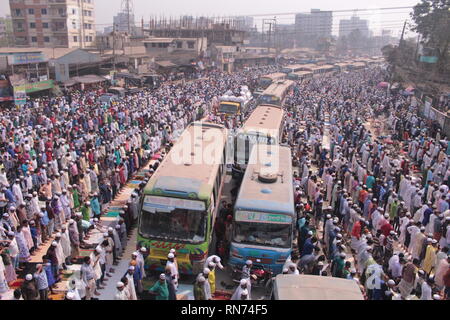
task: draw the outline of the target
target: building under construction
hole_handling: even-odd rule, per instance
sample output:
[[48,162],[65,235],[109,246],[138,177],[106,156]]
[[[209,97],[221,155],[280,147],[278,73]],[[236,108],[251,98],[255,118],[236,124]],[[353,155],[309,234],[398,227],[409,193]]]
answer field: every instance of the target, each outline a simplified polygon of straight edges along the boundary
[[190,16],[185,16],[178,19],[166,18],[151,18],[149,28],[144,29],[144,34],[151,37],[174,38],[201,38],[206,37],[209,45],[215,44],[226,45],[242,45],[246,43],[246,38],[247,34],[245,22],[241,19],[228,19],[204,17],[195,18]]

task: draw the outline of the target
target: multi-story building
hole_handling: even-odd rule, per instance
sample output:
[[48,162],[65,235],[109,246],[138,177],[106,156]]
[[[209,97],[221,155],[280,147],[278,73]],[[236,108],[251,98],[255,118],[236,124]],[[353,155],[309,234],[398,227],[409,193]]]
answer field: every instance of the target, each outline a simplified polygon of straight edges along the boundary
[[353,16],[349,19],[344,19],[340,20],[339,25],[339,37],[342,37],[347,36],[352,32],[358,30],[364,38],[368,38],[370,36],[369,27],[369,21],[367,20],[361,19],[357,16]]
[[128,24],[128,13],[126,12],[120,12],[115,16],[113,18],[113,22],[115,26],[115,28],[117,32],[121,32],[128,33],[130,30],[130,34],[134,34],[136,28],[134,20],[135,18],[134,14],[132,13],[129,14],[129,27]]
[[95,29],[94,0],[10,0],[11,15],[12,17],[15,42],[17,46],[43,47],[74,47],[85,48],[95,46]]
[[8,14],[6,17],[0,17],[0,46],[10,46],[13,44],[12,23],[11,18]]
[[300,13],[295,16],[296,33],[298,34],[299,44],[301,46],[315,46],[318,40],[327,39],[331,39],[332,29],[332,24],[333,20],[332,11],[322,11],[318,9],[311,9],[311,13],[307,14]]

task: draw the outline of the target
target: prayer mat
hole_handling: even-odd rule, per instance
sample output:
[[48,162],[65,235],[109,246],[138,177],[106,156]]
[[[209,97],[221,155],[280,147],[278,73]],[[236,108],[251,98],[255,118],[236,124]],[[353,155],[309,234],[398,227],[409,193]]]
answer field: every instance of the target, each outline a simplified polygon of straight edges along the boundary
[[117,211],[108,211],[106,215],[104,216],[107,217],[117,217],[119,216],[119,212]]
[[15,279],[17,280],[13,281],[10,283],[8,285],[10,289],[14,290],[21,287],[21,286],[24,281],[24,279]]

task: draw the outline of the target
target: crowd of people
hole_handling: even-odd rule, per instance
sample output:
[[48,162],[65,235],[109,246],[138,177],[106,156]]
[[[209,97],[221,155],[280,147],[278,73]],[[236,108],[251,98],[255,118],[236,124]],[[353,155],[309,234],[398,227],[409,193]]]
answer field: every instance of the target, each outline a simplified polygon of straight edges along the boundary
[[[449,299],[450,274],[448,249],[450,242],[449,177],[449,142],[437,127],[431,127],[418,115],[416,99],[376,87],[386,76],[380,67],[298,81],[286,102],[286,116],[283,142],[290,144],[293,154],[295,199],[298,218],[296,249],[283,268],[283,273],[306,274],[344,278],[357,282],[368,299],[377,300],[423,299]],[[60,97],[32,99],[20,110],[2,110],[0,126],[0,202],[2,216],[0,223],[0,295],[6,292],[19,275],[25,278],[20,290],[14,292],[15,299],[48,300],[64,269],[74,263],[81,263],[80,278],[70,280],[66,299],[90,299],[100,295],[125,249],[132,229],[138,219],[138,202],[146,180],[133,192],[114,226],[106,227],[100,222],[106,207],[123,189],[129,179],[162,149],[161,154],[148,173],[154,172],[171,145],[189,123],[207,116],[209,120],[222,123],[230,129],[239,127],[252,108],[240,119],[227,119],[214,115],[212,101],[230,89],[238,94],[241,84],[254,89],[260,76],[277,70],[277,65],[241,70],[231,74],[212,70],[196,81],[165,82],[156,90],[145,90],[122,98],[104,106],[97,100],[104,90],[100,87],[70,92]],[[136,300],[148,293],[161,300],[175,300],[179,278],[175,249],[170,251],[165,271],[148,291],[144,289],[146,247],[142,247],[132,254],[127,272],[117,284],[116,300]],[[216,256],[209,257],[194,284],[194,295],[196,300],[210,300],[216,291],[215,270],[226,257],[226,247],[218,243]],[[252,263],[248,260],[242,272],[242,280],[232,296],[233,300],[251,300]],[[224,203],[215,232],[226,241],[231,234],[232,204]],[[104,235],[93,248],[86,241],[94,229]],[[49,248],[37,264],[30,264],[37,251],[50,242]],[[80,249],[93,249],[91,256],[80,258]]]
[[450,243],[449,179],[450,175],[448,141],[439,128],[427,125],[426,121],[418,116],[417,101],[412,97],[377,88],[377,83],[384,80],[385,73],[378,67],[364,70],[311,80],[298,85],[288,104],[289,115],[287,122],[286,142],[290,143],[294,154],[293,164],[299,169],[294,178],[296,206],[298,214],[298,251],[285,266],[283,273],[302,273],[351,279],[357,281],[368,299],[377,300],[421,299],[426,300],[449,298],[450,275],[448,250]]
[[[23,298],[46,299],[61,278],[61,271],[79,259],[79,249],[86,248],[90,230],[97,229],[105,233],[104,239],[96,249],[89,262],[85,261],[82,276],[86,289],[87,298],[97,295],[118,257],[137,218],[138,210],[137,206],[138,196],[134,193],[120,214],[120,219],[112,230],[105,229],[100,220],[107,206],[123,189],[131,177],[151,159],[160,149],[169,149],[172,141],[177,138],[189,123],[203,118],[211,109],[211,100],[229,90],[238,90],[243,83],[255,83],[260,75],[277,67],[271,66],[250,69],[229,75],[218,71],[203,72],[200,79],[193,81],[163,82],[157,90],[146,90],[123,97],[106,105],[100,102],[99,98],[105,91],[105,87],[93,86],[82,91],[70,91],[59,97],[42,97],[29,100],[21,109],[2,109],[0,127],[0,211],[1,215],[0,228],[1,257],[0,262],[0,294],[7,292],[10,284],[25,272],[23,291],[29,290],[32,294],[22,294]],[[32,268],[30,264],[39,248],[45,247],[50,242],[49,249],[36,267]],[[150,175],[157,168],[161,157],[150,170]],[[34,294],[42,291],[41,295]]]

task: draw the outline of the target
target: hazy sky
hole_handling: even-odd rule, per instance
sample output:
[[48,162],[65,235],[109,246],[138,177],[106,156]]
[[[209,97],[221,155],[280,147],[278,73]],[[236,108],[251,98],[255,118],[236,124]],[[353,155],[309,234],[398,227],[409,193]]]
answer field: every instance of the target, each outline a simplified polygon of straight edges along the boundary
[[[181,15],[191,15],[195,16],[208,15],[224,16],[229,15],[246,15],[303,12],[309,11],[312,7],[323,10],[344,10],[401,7],[416,5],[420,0],[378,0],[372,1],[350,0],[316,0],[312,1],[290,0],[174,0],[133,0],[134,6],[135,18],[138,22],[143,18],[146,23],[152,15],[161,15],[177,17]],[[376,10],[357,13],[361,18],[370,20],[370,27],[376,30],[382,28],[400,30],[404,20],[408,18],[408,9],[399,9],[395,10]],[[112,18],[120,9],[122,0],[94,0],[96,5],[96,17],[97,29],[102,29],[106,26],[112,25]],[[350,16],[353,12],[340,12],[334,13],[333,32],[337,31],[339,20]],[[9,13],[9,0],[0,0],[0,16]],[[293,15],[277,15],[277,23],[293,23]],[[255,22],[260,24],[261,17],[255,17]]]

